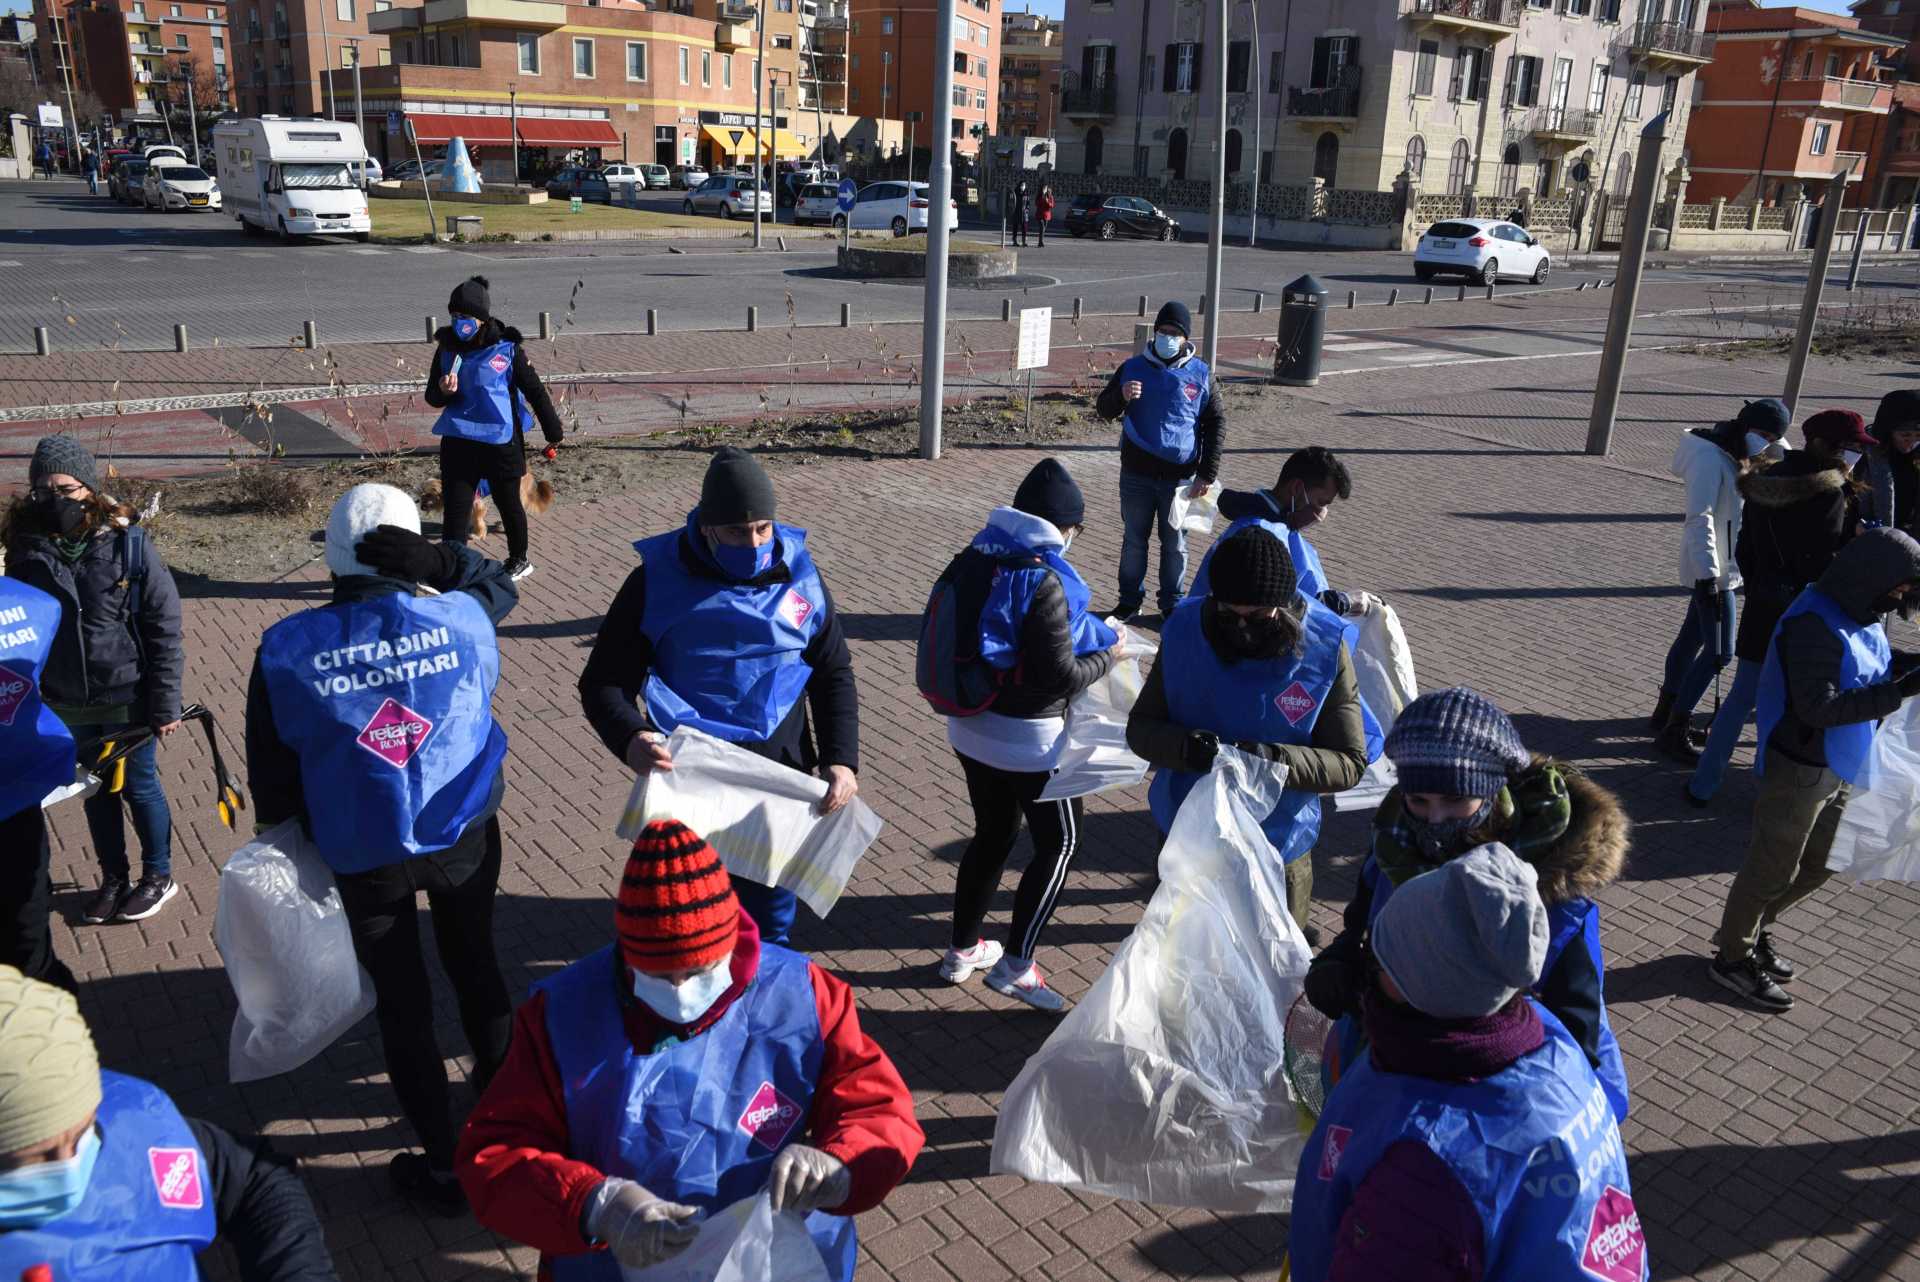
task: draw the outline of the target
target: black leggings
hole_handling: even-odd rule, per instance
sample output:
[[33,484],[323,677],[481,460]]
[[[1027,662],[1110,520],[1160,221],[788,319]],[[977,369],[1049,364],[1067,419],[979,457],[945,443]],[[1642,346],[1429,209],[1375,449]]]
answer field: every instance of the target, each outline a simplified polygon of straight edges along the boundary
[[77,984],[71,970],[55,956],[51,942],[50,850],[44,813],[37,801],[12,816],[0,820],[0,963],[16,967],[27,976],[54,984],[77,995]]
[[965,950],[979,941],[982,923],[1007,861],[1017,841],[1023,813],[1032,836],[1034,854],[1019,883],[1006,950],[1012,956],[1031,960],[1040,933],[1051,916],[1077,847],[1082,814],[1081,800],[1037,801],[1050,772],[1025,773],[1004,771],[958,753],[975,817],[975,833],[963,855],[958,873],[953,912],[952,947]]
[[468,527],[478,482],[484,478],[490,487],[490,501],[499,515],[508,545],[508,559],[525,559],[528,551],[528,522],[520,491],[520,478],[525,469],[509,474],[504,462],[493,459],[468,459],[457,455],[450,458],[448,450],[443,446],[440,459],[443,502],[443,541],[465,544],[469,537]]
[[512,1005],[497,959],[493,936],[493,907],[502,858],[502,839],[497,816],[468,830],[450,849],[363,873],[340,875],[337,879],[358,959],[373,982],[387,1071],[403,1110],[422,1143],[431,1170],[451,1171],[456,1135],[443,1056],[435,1033],[430,984],[420,946],[415,896],[425,889],[442,966],[454,989],[462,1024],[475,1058],[473,1085],[482,1090],[505,1056],[511,1029]]

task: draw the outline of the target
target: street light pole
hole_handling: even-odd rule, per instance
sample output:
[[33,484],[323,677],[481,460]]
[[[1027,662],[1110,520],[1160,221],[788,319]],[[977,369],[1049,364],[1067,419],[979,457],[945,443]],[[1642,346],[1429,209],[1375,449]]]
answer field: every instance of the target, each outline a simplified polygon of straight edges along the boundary
[[1661,181],[1660,158],[1670,114],[1663,111],[1650,121],[1641,132],[1629,205],[1626,214],[1607,331],[1590,416],[1586,453],[1603,457],[1609,452],[1634,320],[1634,313],[1652,219],[1656,185]]
[[939,0],[935,15],[935,83],[933,123],[930,139],[933,157],[929,175],[928,216],[920,406],[920,456],[931,461],[940,457],[944,392],[945,335],[949,240],[948,217],[952,184],[952,144],[955,0]]
[[1253,122],[1253,142],[1250,190],[1250,222],[1248,244],[1249,248],[1257,246],[1261,157],[1261,68],[1260,57],[1258,0],[1249,0],[1251,35],[1250,66],[1253,97],[1251,114]]
[[513,186],[517,190],[519,183],[518,143],[517,122],[517,86],[509,89],[510,107],[510,120],[512,179]]
[[761,203],[761,153],[760,138],[764,123],[764,111],[763,102],[768,71],[765,53],[765,7],[769,0],[760,0],[755,9],[756,32],[758,52],[755,65],[755,103],[753,179],[754,204],[753,217],[753,247],[757,250],[762,247]]
[[201,165],[201,157],[197,123],[197,109],[194,96],[194,84],[195,66],[191,61],[180,65],[184,72],[190,121],[190,131],[192,139],[195,166]]
[[1211,222],[1207,262],[1207,281],[1203,359],[1211,371],[1218,368],[1219,315],[1222,310],[1222,280],[1226,169],[1225,138],[1227,126],[1227,60],[1230,0],[1218,0],[1217,48],[1223,52],[1217,60],[1219,83],[1215,116]]
[[322,37],[322,62],[324,102],[329,119],[338,119],[337,98],[332,81],[330,44],[324,14],[326,0],[321,0],[316,9],[319,15]]
[[[352,50],[354,102],[356,128],[360,135],[364,152],[365,146],[365,131],[361,76],[361,64],[357,38],[348,38],[347,43]],[[368,185],[368,171],[364,158],[360,166],[363,191]]]
[[[1814,330],[1817,326],[1820,306],[1847,186],[1853,175],[1855,160],[1849,162],[1848,168],[1835,174],[1828,186],[1797,327],[1795,332],[1786,382],[1782,397],[1791,412],[1796,408],[1801,391]],[[1858,239],[1865,228],[1865,213],[1863,208],[1855,234]]]

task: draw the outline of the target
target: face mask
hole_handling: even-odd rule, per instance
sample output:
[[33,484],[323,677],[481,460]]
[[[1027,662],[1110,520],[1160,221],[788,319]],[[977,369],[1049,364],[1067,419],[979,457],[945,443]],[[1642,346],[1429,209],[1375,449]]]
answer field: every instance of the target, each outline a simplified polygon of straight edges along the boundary
[[1407,834],[1418,853],[1431,862],[1440,863],[1463,852],[1469,834],[1484,823],[1486,806],[1484,802],[1469,816],[1427,822],[1406,811],[1404,818]]
[[82,532],[88,517],[88,505],[81,500],[59,495],[41,500],[41,510],[45,519],[61,537],[71,538]]
[[717,565],[732,577],[743,580],[752,580],[772,567],[776,545],[771,540],[767,543],[756,547],[737,546],[713,542],[712,549]]
[[479,320],[467,317],[456,317],[453,322],[453,329],[457,337],[462,341],[471,341],[479,331],[481,324]]
[[1843,450],[1839,452],[1839,456],[1846,470],[1851,471],[1855,468],[1861,457],[1861,452],[1857,450]]
[[1781,451],[1779,443],[1759,433],[1750,431],[1745,434],[1745,442],[1749,458],[1760,459],[1764,458],[1769,459],[1776,457]]
[[1075,536],[1073,532],[1068,532],[1063,537],[1061,552],[1062,556],[1069,550],[1073,542]]
[[1911,617],[1912,605],[1911,598],[1907,596],[1896,596],[1890,593],[1875,599],[1870,607],[1875,614],[1884,615],[1897,613],[1903,618]]
[[65,1160],[35,1164],[0,1173],[0,1229],[35,1228],[76,1209],[84,1198],[101,1144],[96,1128],[89,1128],[79,1142],[75,1156]]
[[667,1023],[682,1027],[692,1024],[709,1011],[732,985],[730,959],[677,985],[660,978],[635,971],[632,976],[634,996]]
[[1163,360],[1171,360],[1178,356],[1183,346],[1184,340],[1177,335],[1156,333],[1152,342],[1152,348],[1155,354]]

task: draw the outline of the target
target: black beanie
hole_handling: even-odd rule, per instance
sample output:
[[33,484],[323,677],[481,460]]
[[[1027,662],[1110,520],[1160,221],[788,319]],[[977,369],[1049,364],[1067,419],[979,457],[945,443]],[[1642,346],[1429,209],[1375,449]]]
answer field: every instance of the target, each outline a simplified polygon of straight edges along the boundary
[[1264,607],[1290,607],[1297,593],[1296,571],[1287,545],[1262,527],[1251,526],[1221,543],[1213,552],[1209,568],[1210,596],[1223,604]]
[[754,457],[740,448],[728,446],[715,452],[703,481],[699,509],[699,520],[702,525],[719,526],[774,519],[776,512],[775,495],[770,479]]
[[1186,305],[1178,300],[1169,300],[1160,308],[1155,317],[1154,327],[1157,331],[1161,326],[1171,325],[1176,326],[1183,337],[1191,338],[1191,315]]
[[1084,500],[1080,489],[1064,465],[1054,458],[1048,458],[1035,465],[1016,491],[1012,505],[1020,511],[1046,520],[1062,531],[1083,524],[1085,512]]
[[1877,408],[1873,424],[1873,435],[1884,444],[1890,444],[1890,434],[1893,430],[1920,428],[1920,390],[1898,389],[1885,395]]
[[484,277],[476,275],[463,282],[452,291],[447,305],[450,313],[472,317],[483,321],[491,318],[489,286],[489,281]]

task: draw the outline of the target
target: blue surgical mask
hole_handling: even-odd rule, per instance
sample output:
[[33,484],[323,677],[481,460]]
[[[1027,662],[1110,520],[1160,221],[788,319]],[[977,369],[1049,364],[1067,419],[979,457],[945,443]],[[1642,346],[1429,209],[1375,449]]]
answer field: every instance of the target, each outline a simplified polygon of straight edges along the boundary
[[713,542],[712,549],[717,565],[732,577],[743,580],[750,580],[759,576],[772,566],[776,548],[772,540],[755,548]]
[[474,318],[466,317],[456,317],[453,321],[453,329],[457,337],[462,341],[470,341],[478,334],[482,322]]
[[1184,346],[1184,340],[1177,335],[1156,332],[1152,342],[1152,348],[1155,354],[1163,360],[1171,360],[1178,356]]
[[84,1198],[101,1145],[97,1129],[90,1127],[79,1142],[74,1157],[58,1161],[39,1163],[0,1173],[0,1229],[36,1228],[75,1210]]
[[661,978],[634,971],[632,975],[634,996],[667,1023],[682,1027],[693,1024],[711,1009],[732,985],[731,958],[711,969],[700,973],[677,985]]

